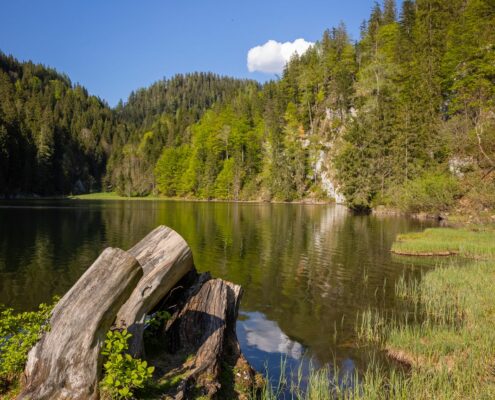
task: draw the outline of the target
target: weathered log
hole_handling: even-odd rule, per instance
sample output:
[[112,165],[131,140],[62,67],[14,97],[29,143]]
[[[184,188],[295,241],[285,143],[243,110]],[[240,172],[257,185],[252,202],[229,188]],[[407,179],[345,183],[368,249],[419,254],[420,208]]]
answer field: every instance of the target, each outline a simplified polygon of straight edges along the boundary
[[85,400],[98,398],[98,380],[101,369],[101,359],[100,351],[106,335],[115,319],[117,312],[132,292],[142,275],[142,269],[135,257],[120,249],[107,248],[54,308],[50,321],[51,328],[29,353],[24,376],[24,387],[18,399],[32,400],[59,399]]
[[[231,376],[232,380],[241,380],[244,387],[253,387],[255,374],[242,355],[235,331],[235,327],[242,290],[240,286],[218,279],[210,279],[209,274],[200,274],[194,285],[186,292],[184,301],[165,326],[164,335],[168,343],[167,351],[172,354],[176,353],[192,355],[181,365],[168,366],[185,377],[174,394],[176,400],[191,398],[198,395],[215,396],[222,386],[221,377],[223,368],[229,368],[231,373],[234,369],[239,372],[239,376]],[[229,392],[228,397],[235,396]],[[169,357],[162,354],[161,357]]]
[[[193,398],[200,393],[211,397],[221,390],[225,398],[225,386],[231,386],[226,398],[243,398],[234,388],[241,386],[251,388],[255,381],[255,373],[241,353],[236,334],[235,327],[242,290],[240,286],[218,279],[212,279],[208,273],[199,275],[194,268],[191,251],[182,237],[168,227],[160,226],[127,252],[117,249],[106,249],[90,268],[55,307],[50,320],[51,329],[30,352],[25,372],[25,385],[19,399],[61,399],[92,400],[98,398],[98,380],[101,369],[100,351],[106,333],[114,321],[119,328],[126,328],[133,334],[130,350],[135,357],[144,354],[144,342],[143,333],[146,314],[162,308],[174,313],[163,329],[161,339],[155,335],[149,340],[159,343],[159,351],[154,353],[152,363],[161,374],[173,373],[180,369],[183,381],[170,392],[177,399]],[[227,384],[221,382],[226,370],[231,382]],[[183,355],[188,355],[186,362]]]
[[130,297],[119,311],[116,320],[116,325],[121,328],[125,327],[133,335],[129,344],[129,352],[136,357],[140,357],[144,354],[143,335],[145,324],[145,318],[178,282],[193,266],[192,253],[187,243],[177,232],[166,226],[159,226],[132,248],[128,252],[138,260],[143,269],[143,275]]

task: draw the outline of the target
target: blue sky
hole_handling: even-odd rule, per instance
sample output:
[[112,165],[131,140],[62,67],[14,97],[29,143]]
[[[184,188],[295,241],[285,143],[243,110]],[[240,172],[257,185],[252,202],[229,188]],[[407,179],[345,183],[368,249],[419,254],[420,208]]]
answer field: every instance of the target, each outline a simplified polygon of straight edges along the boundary
[[132,90],[149,85],[159,79],[178,73],[197,71],[210,71],[224,75],[265,80],[275,75],[248,71],[246,61],[248,50],[271,40],[286,42],[301,38],[311,42],[318,40],[324,30],[343,21],[354,39],[358,37],[359,27],[363,19],[368,17],[374,0],[334,0],[281,1],[193,0],[140,0],[106,0],[54,0],[34,1],[16,0],[2,2],[2,23],[0,27],[0,50],[21,60],[31,60],[45,64],[69,75],[73,82],[80,82],[92,93],[106,100],[113,106],[121,99],[125,99]]

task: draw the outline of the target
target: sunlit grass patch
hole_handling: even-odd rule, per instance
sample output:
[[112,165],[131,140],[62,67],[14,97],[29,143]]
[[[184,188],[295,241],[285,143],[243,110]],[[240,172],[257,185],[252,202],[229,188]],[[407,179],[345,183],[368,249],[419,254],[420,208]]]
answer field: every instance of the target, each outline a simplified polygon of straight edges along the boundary
[[416,394],[414,398],[491,398],[495,393],[495,264],[488,262],[477,262],[468,266],[439,268],[424,275],[420,283],[413,280],[408,289],[403,281],[397,284],[397,291],[414,302],[419,301],[420,323],[407,326],[392,325],[385,341],[385,347],[389,355],[404,363],[409,364],[412,369],[408,380],[411,392]]
[[424,256],[458,255],[463,257],[481,259],[495,259],[495,229],[484,227],[482,228],[465,228],[461,229],[445,228],[430,228],[422,232],[403,234],[398,236],[396,241],[392,247],[392,252],[396,254]]
[[79,200],[161,200],[165,199],[164,197],[154,196],[151,195],[143,197],[132,197],[122,196],[114,192],[96,192],[98,193],[93,193],[78,195],[69,196],[68,199]]

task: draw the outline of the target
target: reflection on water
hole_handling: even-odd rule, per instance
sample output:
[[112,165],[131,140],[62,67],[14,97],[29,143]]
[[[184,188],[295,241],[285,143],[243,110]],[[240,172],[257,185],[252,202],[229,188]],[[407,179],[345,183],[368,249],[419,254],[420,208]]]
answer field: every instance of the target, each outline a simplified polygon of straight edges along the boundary
[[[286,378],[289,382],[298,383],[299,388],[304,389],[307,383],[307,373],[311,367],[316,368],[323,366],[309,354],[301,343],[290,339],[280,328],[276,322],[268,319],[262,312],[241,312],[237,325],[237,335],[245,356],[249,359],[252,366],[259,371],[267,372],[272,383],[277,386],[282,366],[285,370]],[[337,362],[338,373],[338,383],[341,388],[353,386],[355,378],[356,365],[353,359],[345,358]],[[330,363],[328,370],[330,376],[335,373],[334,369],[335,365]],[[289,388],[286,394],[290,398]]]
[[262,369],[265,363],[280,365],[280,355],[284,355],[296,366],[310,359],[319,364],[336,360],[342,369],[360,368],[367,362],[362,352],[356,348],[354,328],[357,313],[371,307],[390,310],[395,306],[394,283],[401,275],[418,273],[409,263],[391,256],[389,249],[397,233],[423,229],[426,224],[400,217],[354,216],[341,206],[270,204],[242,204],[152,201],[32,201],[30,202],[0,203],[0,302],[19,309],[31,309],[56,294],[63,295],[105,247],[112,246],[127,249],[158,225],[165,224],[178,231],[190,243],[197,268],[242,285],[244,292],[238,329],[243,351],[256,368]]
[[292,358],[298,360],[302,357],[303,352],[303,348],[301,344],[292,340],[281,330],[276,322],[268,320],[265,315],[259,312],[252,312],[250,313],[241,313],[241,318],[238,325],[238,331],[240,339],[245,347],[249,346],[259,351],[267,353],[274,353]]

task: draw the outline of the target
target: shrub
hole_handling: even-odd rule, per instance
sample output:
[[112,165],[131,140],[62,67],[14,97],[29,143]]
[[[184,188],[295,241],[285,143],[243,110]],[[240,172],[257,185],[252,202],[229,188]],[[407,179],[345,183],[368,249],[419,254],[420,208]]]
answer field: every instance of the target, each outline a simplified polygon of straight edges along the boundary
[[151,378],[154,370],[154,366],[148,366],[146,361],[134,358],[126,352],[128,349],[128,339],[133,336],[125,330],[121,331],[116,330],[108,332],[103,348],[102,353],[106,358],[104,365],[104,369],[105,375],[100,384],[103,394],[112,399],[131,399],[134,395],[134,390],[142,388]]
[[9,308],[3,309],[0,313],[0,381],[4,387],[12,383],[23,370],[27,359],[28,352],[37,342],[43,333],[49,329],[48,320],[54,305],[41,304],[37,311],[33,311],[20,313],[15,313],[13,309]]
[[476,211],[481,211],[485,209],[494,210],[495,208],[495,179],[487,175],[485,180],[477,174],[468,174],[463,181],[467,192],[465,198],[465,203],[469,204],[470,207]]
[[460,186],[457,180],[452,176],[442,173],[426,173],[420,177],[410,181],[399,192],[397,200],[400,208],[408,212],[440,212],[449,210],[454,204],[461,194]]
[[240,199],[245,200],[256,200],[260,198],[260,186],[256,179],[251,179],[245,183],[243,187],[240,195]]

